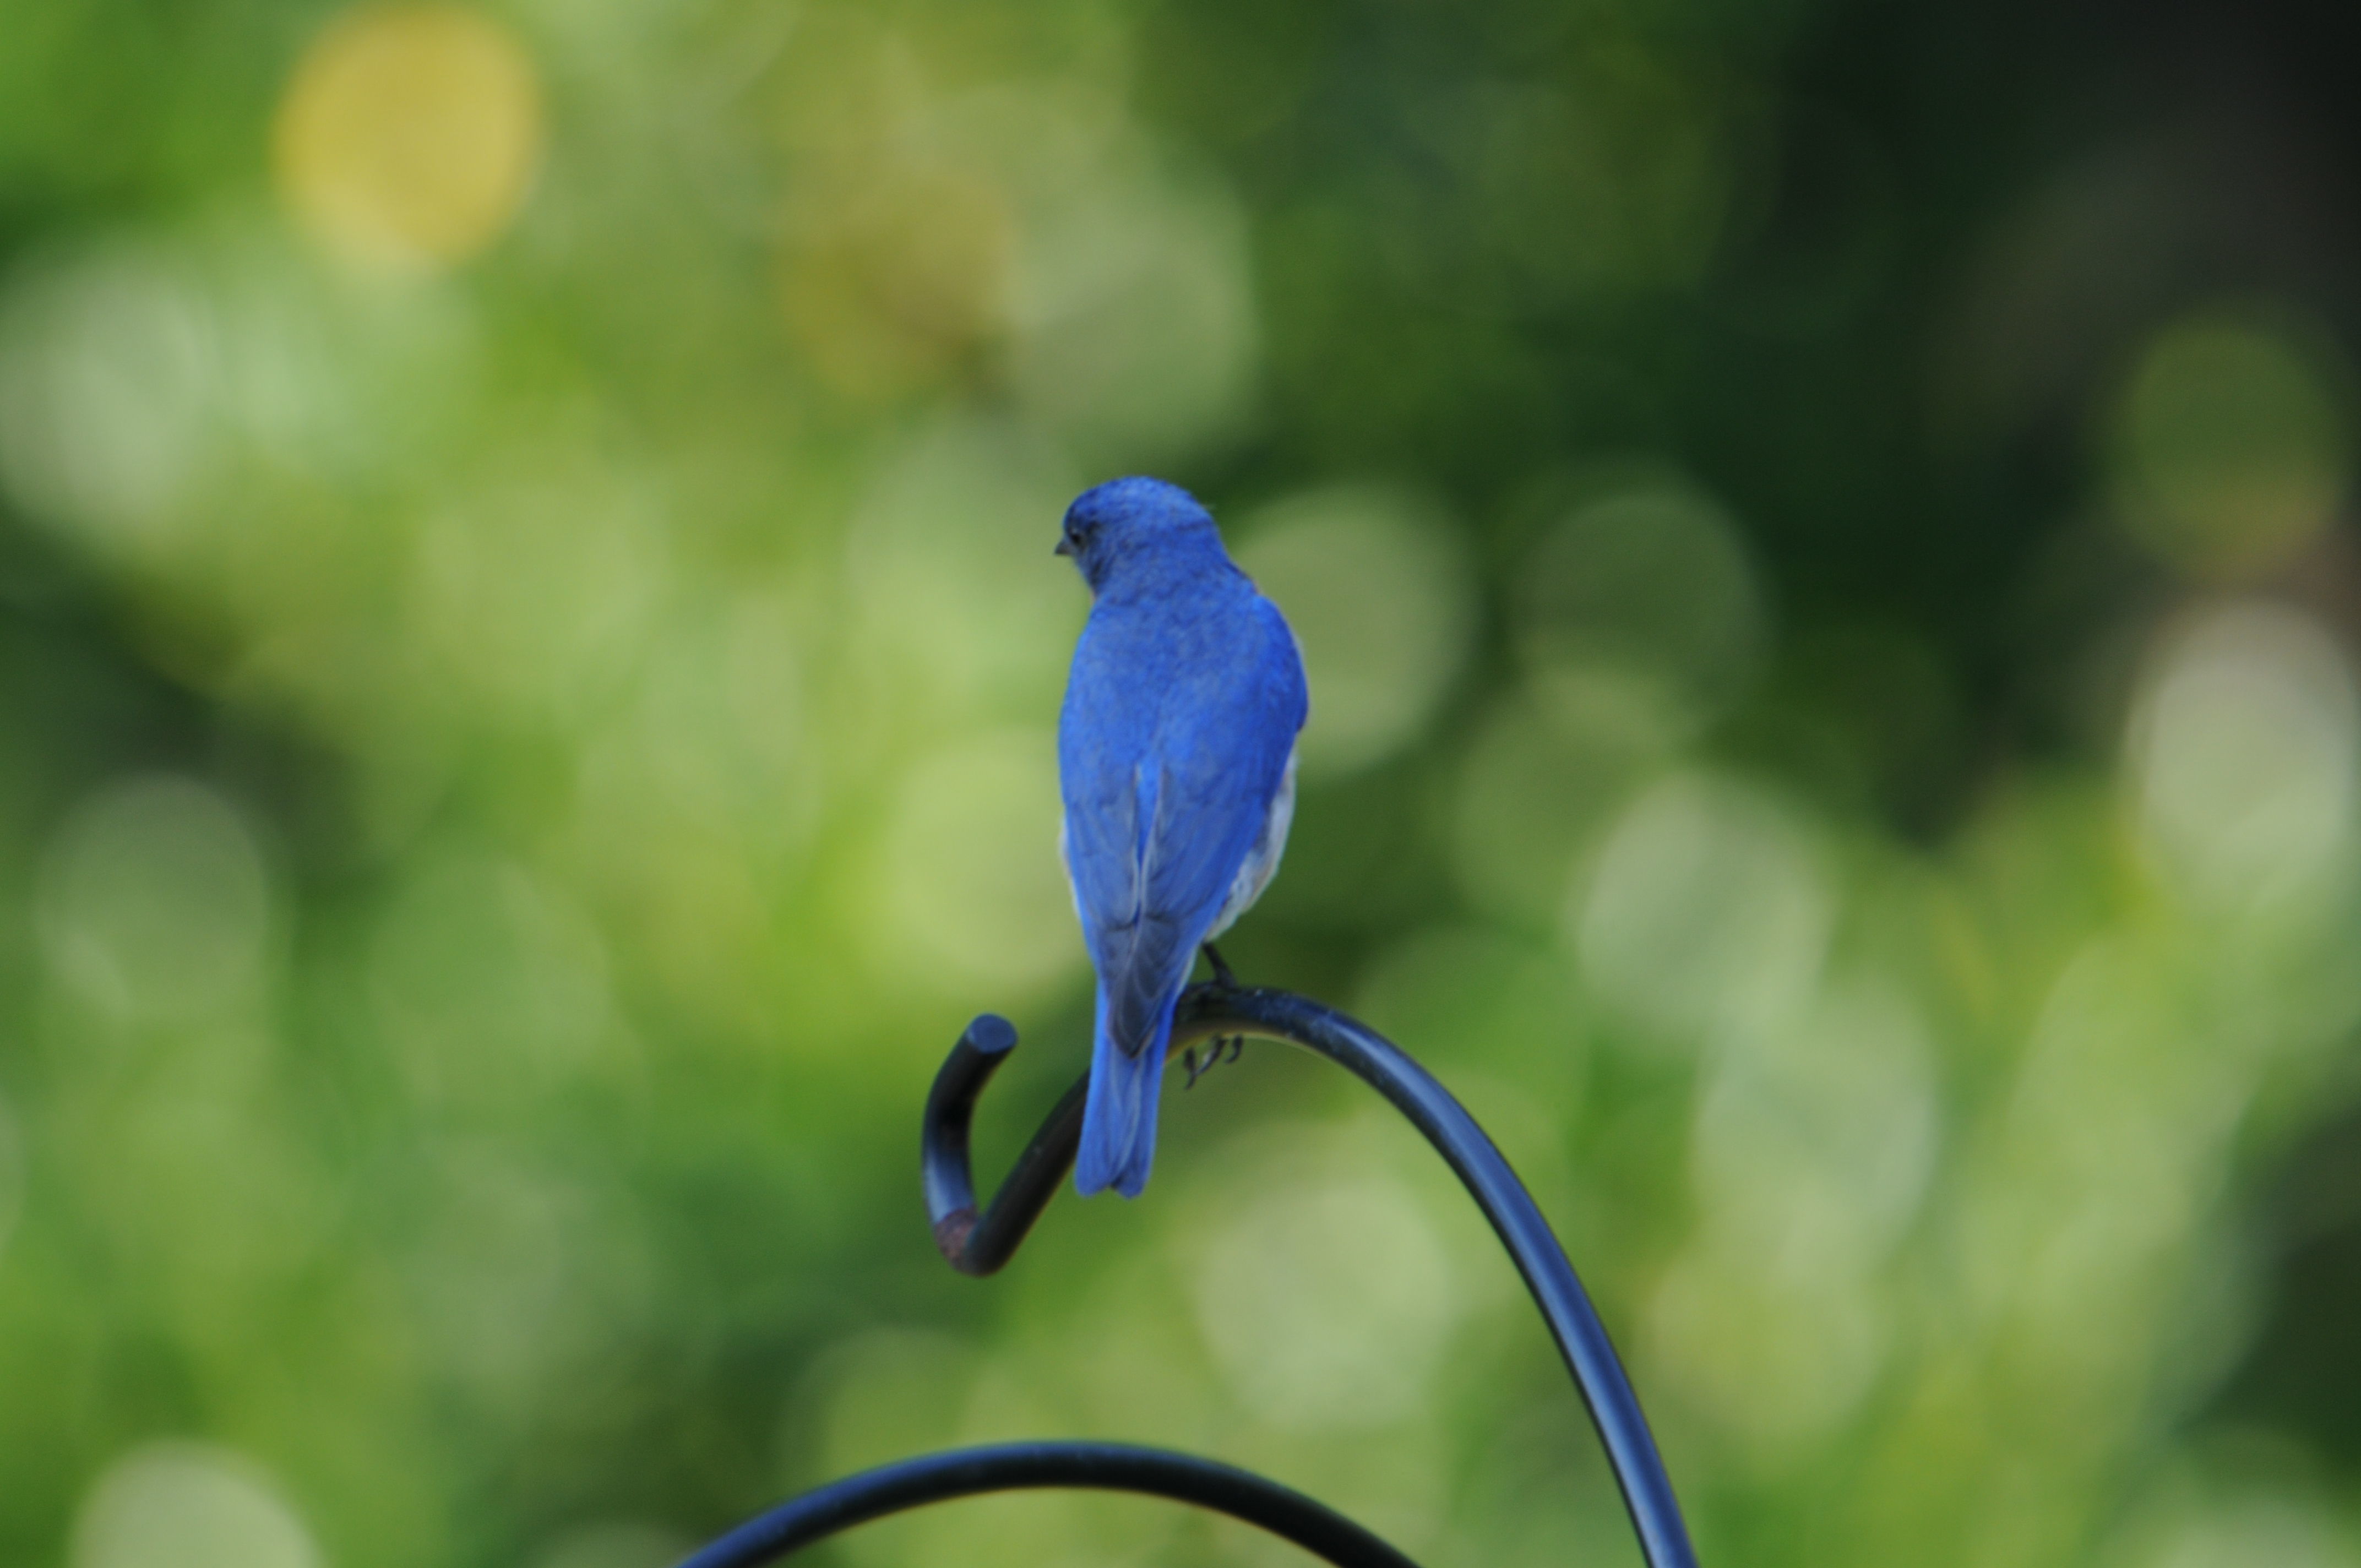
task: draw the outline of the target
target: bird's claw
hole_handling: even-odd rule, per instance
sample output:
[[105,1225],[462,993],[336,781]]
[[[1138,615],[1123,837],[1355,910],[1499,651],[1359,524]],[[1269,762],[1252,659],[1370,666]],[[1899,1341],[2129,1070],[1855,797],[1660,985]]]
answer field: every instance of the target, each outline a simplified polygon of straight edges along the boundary
[[1241,1059],[1245,1039],[1243,1035],[1214,1037],[1210,1048],[1202,1059],[1193,1047],[1185,1048],[1182,1060],[1187,1075],[1183,1090],[1191,1089],[1199,1079],[1224,1061],[1235,1062]]
[[[1182,1059],[1187,1074],[1184,1089],[1192,1088],[1197,1080],[1225,1059],[1234,1062],[1241,1058],[1244,1035],[1213,1036],[1209,1049],[1202,1058],[1193,1046],[1183,1050]],[[1240,989],[1235,976],[1212,942],[1201,944],[1202,953],[1213,970],[1214,984],[1225,990]],[[1224,1057],[1225,1046],[1229,1053]]]

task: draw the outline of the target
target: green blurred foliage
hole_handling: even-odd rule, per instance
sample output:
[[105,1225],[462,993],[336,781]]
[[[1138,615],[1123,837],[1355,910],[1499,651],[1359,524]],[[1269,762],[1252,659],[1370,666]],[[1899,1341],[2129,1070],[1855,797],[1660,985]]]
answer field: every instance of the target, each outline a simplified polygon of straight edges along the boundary
[[[1089,981],[1057,862],[1053,715],[1085,592],[1048,547],[1082,485],[1145,469],[1194,487],[1301,632],[1314,692],[1294,847],[1232,959],[1393,1031],[1486,1120],[1561,1228],[1631,1365],[1709,1563],[2361,1563],[2361,1117],[2355,428],[2352,43],[2301,14],[1616,0],[1597,5],[485,0],[481,5],[13,0],[0,32],[0,1560],[71,1565],[650,1567],[795,1487],[933,1445],[1014,1435],[1098,1435],[1185,1446],[1270,1470],[1444,1565],[1635,1560],[1594,1439],[1503,1259],[1424,1146],[1332,1070],[1265,1047],[1174,1100],[1156,1183],[1140,1202],[1060,1201],[1007,1275],[979,1285],[939,1265],[917,1207],[912,1133],[929,1073],[970,1013],[1007,1011],[1030,1038],[983,1113],[982,1166],[994,1171],[1083,1058]],[[1122,1498],[1001,1498],[879,1525],[830,1549],[842,1563],[1264,1563],[1286,1554],[1243,1530]]]

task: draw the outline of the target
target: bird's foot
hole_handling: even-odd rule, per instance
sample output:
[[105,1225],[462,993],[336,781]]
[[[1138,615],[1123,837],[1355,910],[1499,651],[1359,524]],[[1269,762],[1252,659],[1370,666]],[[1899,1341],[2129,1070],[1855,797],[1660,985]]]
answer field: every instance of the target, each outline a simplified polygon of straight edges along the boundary
[[1226,990],[1235,990],[1239,988],[1235,976],[1213,943],[1209,941],[1202,945],[1202,949],[1213,970],[1215,983]]
[[1183,1090],[1191,1089],[1199,1079],[1224,1061],[1235,1062],[1241,1059],[1245,1039],[1243,1034],[1226,1036],[1215,1036],[1202,1060],[1193,1046],[1183,1050],[1183,1063],[1187,1075]]

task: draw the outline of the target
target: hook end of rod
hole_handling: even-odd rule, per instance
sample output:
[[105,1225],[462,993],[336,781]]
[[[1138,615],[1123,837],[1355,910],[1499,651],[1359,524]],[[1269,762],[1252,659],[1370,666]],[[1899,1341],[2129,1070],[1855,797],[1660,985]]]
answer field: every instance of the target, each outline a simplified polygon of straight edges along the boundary
[[1010,1021],[999,1015],[986,1013],[977,1015],[969,1025],[961,1041],[980,1054],[989,1057],[1002,1056],[1013,1049],[1018,1042],[1018,1032]]
[[979,1211],[971,1204],[954,1210],[933,1223],[932,1232],[935,1242],[947,1261],[962,1272],[976,1272],[970,1267],[966,1255],[968,1245],[980,1220]]

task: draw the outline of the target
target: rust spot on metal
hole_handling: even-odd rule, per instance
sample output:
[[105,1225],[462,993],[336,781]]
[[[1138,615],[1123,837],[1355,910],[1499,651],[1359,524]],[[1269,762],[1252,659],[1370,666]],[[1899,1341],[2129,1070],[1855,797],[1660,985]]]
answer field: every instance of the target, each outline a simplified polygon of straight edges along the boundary
[[964,1253],[969,1240],[980,1218],[978,1211],[972,1206],[954,1210],[934,1223],[933,1234],[939,1248],[946,1258],[957,1264]]

